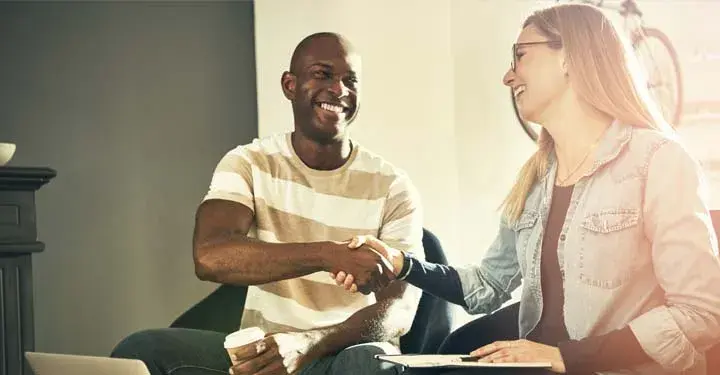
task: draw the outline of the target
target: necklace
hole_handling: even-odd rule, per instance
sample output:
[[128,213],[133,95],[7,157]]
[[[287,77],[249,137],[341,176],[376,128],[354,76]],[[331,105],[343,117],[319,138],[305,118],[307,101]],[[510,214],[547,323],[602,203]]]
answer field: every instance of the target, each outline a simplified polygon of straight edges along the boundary
[[584,163],[594,149],[597,145],[601,137],[597,137],[599,138],[591,145],[586,153],[579,163],[572,169],[572,171],[567,174],[564,179],[557,178],[557,186],[566,186],[566,182],[577,172]]

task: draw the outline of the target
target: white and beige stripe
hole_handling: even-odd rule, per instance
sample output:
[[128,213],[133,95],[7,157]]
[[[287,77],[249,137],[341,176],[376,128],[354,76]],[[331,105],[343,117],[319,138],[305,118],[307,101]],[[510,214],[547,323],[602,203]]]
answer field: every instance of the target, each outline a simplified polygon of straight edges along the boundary
[[[256,141],[249,145],[239,147],[227,153],[217,166],[206,199],[224,199],[239,202],[254,210],[257,237],[263,241],[281,243],[307,242],[333,240],[344,241],[356,235],[371,234],[404,249],[419,250],[422,233],[417,196],[409,180],[391,165],[375,155],[356,147],[350,163],[337,173],[330,171],[312,171],[304,165],[291,149],[288,133]],[[242,327],[255,325],[270,331],[313,328],[342,322],[354,312],[375,302],[373,295],[350,294],[335,285],[325,271],[299,278],[270,283],[249,289]]]

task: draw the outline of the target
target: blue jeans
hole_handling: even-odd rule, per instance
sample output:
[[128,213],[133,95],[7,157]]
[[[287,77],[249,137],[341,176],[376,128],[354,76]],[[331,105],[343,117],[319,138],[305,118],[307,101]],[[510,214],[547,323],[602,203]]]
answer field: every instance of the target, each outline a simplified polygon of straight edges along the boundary
[[[204,375],[227,374],[231,365],[228,355],[223,346],[225,334],[216,332],[176,328],[164,328],[137,332],[129,336],[119,343],[113,351],[110,357],[138,359],[144,362],[152,375]],[[371,343],[353,346],[345,349],[333,356],[325,357],[310,363],[300,371],[300,375],[336,375],[353,374],[362,375],[369,374],[396,375],[399,371],[397,367],[374,359],[374,354],[390,354],[397,353],[397,349],[386,343]]]

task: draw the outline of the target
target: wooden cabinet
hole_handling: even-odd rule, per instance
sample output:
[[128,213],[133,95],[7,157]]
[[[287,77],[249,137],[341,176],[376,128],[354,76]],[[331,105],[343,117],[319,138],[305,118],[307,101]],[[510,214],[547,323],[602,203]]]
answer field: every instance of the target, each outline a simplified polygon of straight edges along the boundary
[[48,168],[34,168],[0,167],[0,375],[32,375],[24,360],[24,352],[34,350],[34,329],[32,275],[32,254],[43,251],[45,245],[37,239],[35,200],[35,192],[56,175],[55,171]]

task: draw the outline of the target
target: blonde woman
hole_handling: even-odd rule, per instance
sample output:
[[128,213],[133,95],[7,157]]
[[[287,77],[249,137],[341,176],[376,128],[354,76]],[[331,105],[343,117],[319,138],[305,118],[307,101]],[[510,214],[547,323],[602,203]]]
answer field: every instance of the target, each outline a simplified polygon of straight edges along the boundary
[[[512,291],[524,283],[514,337],[480,346],[484,330],[464,335],[473,355],[490,362],[537,361],[552,363],[552,372],[620,374],[705,374],[705,351],[720,340],[720,264],[717,257],[718,244],[710,222],[705,185],[698,164],[687,154],[651,101],[630,47],[600,10],[589,5],[563,4],[535,12],[526,20],[513,49],[513,63],[502,81],[513,90],[522,117],[543,126],[536,153],[527,161],[505,201],[499,233],[479,265],[463,268],[424,263],[371,237],[355,238],[352,247],[365,243],[387,256],[393,263],[398,278],[464,307],[472,314],[492,313],[508,300]],[[355,291],[352,276],[339,271],[335,276],[338,284]]]

